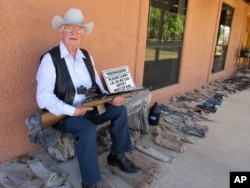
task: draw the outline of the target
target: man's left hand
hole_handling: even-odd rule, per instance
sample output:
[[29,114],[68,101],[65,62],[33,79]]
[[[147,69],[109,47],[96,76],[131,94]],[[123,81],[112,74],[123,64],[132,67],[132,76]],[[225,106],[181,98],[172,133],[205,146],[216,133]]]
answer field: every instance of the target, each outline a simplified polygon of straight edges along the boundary
[[119,97],[115,97],[111,103],[112,104],[115,106],[120,106],[124,104],[125,99],[123,97],[117,96]]

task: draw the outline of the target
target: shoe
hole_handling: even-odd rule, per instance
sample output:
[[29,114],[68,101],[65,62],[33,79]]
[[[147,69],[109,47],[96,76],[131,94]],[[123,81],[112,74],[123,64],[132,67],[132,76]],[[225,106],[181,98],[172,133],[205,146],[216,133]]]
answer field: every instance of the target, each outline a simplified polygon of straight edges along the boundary
[[181,153],[182,152],[187,151],[187,149],[185,145],[183,144],[185,143],[179,142],[173,142],[168,140],[164,138],[160,135],[159,135],[155,137],[154,140],[154,141],[157,145],[166,147],[167,148]]
[[201,109],[205,110],[209,112],[214,113],[217,111],[217,105],[215,105],[207,103],[206,104],[202,103],[204,104],[198,105],[195,106]]
[[187,116],[184,120],[185,127],[186,126],[190,128],[195,128],[202,131],[207,132],[208,132],[209,129],[208,126],[202,125],[197,124],[194,122],[188,117]]
[[113,166],[117,166],[119,167],[121,171],[128,173],[135,173],[139,171],[139,167],[136,166],[125,157],[125,154],[114,154],[110,153],[107,158],[108,165],[109,164]]
[[95,184],[88,184],[82,183],[82,188],[97,188],[97,185]]

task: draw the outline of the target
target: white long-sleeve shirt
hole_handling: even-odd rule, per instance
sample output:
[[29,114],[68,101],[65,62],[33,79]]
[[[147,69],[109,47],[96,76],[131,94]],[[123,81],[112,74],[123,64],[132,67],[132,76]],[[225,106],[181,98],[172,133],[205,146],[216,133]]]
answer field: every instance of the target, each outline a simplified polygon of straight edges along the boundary
[[[37,88],[36,97],[38,105],[41,109],[45,108],[52,113],[56,115],[63,114],[71,116],[74,114],[76,104],[81,103],[85,101],[86,97],[85,95],[76,93],[73,101],[73,105],[67,104],[61,100],[55,95],[54,90],[55,83],[56,79],[56,74],[54,65],[50,53],[46,53],[42,59],[36,76],[37,82]],[[82,85],[87,88],[89,88],[93,85],[87,68],[83,60],[84,55],[80,49],[77,49],[75,60],[72,55],[68,51],[61,40],[59,46],[61,53],[61,58],[65,58],[65,61],[75,89],[75,90]],[[96,77],[96,82],[99,86],[102,92],[106,92],[94,66],[94,62],[92,57],[90,55],[94,69]]]

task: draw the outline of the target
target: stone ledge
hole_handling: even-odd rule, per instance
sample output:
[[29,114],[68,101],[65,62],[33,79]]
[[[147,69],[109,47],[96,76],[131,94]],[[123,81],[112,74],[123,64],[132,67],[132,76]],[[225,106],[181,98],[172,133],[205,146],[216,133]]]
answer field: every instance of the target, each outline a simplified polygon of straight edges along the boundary
[[[148,117],[148,106],[150,102],[151,98],[151,94],[149,90],[142,90],[132,94],[132,97],[126,99],[124,104],[127,109],[128,113],[128,119],[131,136],[132,143],[136,142],[140,138],[140,134],[146,134],[149,132]],[[74,140],[72,135],[68,134],[63,134],[56,143],[51,146],[46,148],[50,157],[56,161],[62,162],[75,157],[74,144]],[[109,137],[109,133],[105,134],[107,135],[101,137],[101,143],[99,139],[98,149],[98,153],[102,153],[104,151],[108,150],[110,145],[111,145],[111,141]],[[98,132],[104,129],[104,134],[108,125],[109,125],[109,121],[104,123],[97,126],[97,130]]]

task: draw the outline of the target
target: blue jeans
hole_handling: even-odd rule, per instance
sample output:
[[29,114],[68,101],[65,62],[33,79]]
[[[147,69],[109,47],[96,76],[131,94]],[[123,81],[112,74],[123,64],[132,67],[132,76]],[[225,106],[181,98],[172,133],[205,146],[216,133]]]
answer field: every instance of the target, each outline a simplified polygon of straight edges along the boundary
[[111,153],[124,153],[132,150],[131,144],[128,125],[127,116],[127,109],[123,106],[114,106],[108,103],[109,104],[105,104],[106,112],[103,114],[99,115],[96,109],[92,111],[87,112],[84,116],[70,117],[66,118],[65,132],[70,133],[73,135],[76,141],[75,144],[75,149],[76,155],[79,165],[82,181],[84,183],[93,184],[101,181],[101,177],[100,170],[98,162],[97,147],[96,141],[97,137],[96,125],[103,123],[110,120],[111,124],[110,123],[111,129],[110,134],[112,143],[111,148]]

